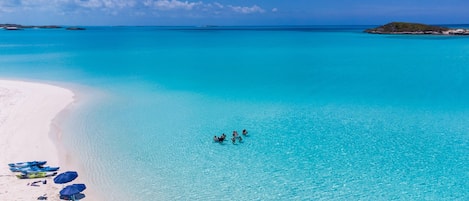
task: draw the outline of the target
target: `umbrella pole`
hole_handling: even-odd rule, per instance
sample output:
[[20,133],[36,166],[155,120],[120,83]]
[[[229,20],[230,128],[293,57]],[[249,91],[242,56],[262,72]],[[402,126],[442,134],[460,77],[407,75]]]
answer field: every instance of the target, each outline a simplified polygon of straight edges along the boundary
[[72,195],[72,200],[75,201],[75,195]]

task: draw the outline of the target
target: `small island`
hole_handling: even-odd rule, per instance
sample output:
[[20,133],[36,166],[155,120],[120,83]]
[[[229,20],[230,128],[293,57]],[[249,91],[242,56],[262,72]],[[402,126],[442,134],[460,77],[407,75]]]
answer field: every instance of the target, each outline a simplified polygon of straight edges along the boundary
[[66,30],[87,30],[85,28],[79,27],[70,27],[66,28]]
[[17,24],[0,24],[0,28],[2,28],[6,30],[17,30],[34,28],[39,29],[57,29],[62,28],[61,26],[51,25],[32,26],[29,26]]
[[364,30],[366,33],[377,34],[408,34],[421,35],[425,34],[432,35],[469,35],[469,29],[453,29],[445,27],[429,25],[417,23],[397,22],[393,22],[371,29]]
[[[0,24],[0,29],[9,30],[15,30],[34,29],[62,29],[65,27],[53,25],[42,25],[38,26],[36,25],[32,26],[28,25],[12,24]],[[69,30],[86,30],[85,28],[79,27],[67,27],[64,29]]]

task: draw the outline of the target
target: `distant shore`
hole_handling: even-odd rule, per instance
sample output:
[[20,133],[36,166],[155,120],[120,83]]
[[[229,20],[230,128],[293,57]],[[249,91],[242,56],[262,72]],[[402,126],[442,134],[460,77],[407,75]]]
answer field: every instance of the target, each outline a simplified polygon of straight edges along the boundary
[[50,29],[56,29],[63,28],[62,26],[52,25],[28,25],[12,24],[0,24],[0,27],[4,28],[11,27],[15,27],[21,29],[29,28],[33,28]]
[[29,25],[11,24],[0,24],[0,28],[7,30],[13,30],[32,29],[61,29],[65,28],[67,30],[85,30],[85,28],[72,26],[68,27],[64,27],[56,25]]
[[48,184],[42,184],[38,186],[30,186],[29,183],[40,180],[44,180],[44,178],[34,179],[17,179],[14,173],[10,172],[7,163],[41,160],[47,160],[47,166],[61,166],[59,172],[63,172],[69,170],[67,166],[59,161],[59,152],[50,135],[50,132],[53,127],[53,121],[59,113],[74,101],[74,93],[67,89],[47,84],[8,80],[0,80],[0,153],[0,176],[0,200],[36,200],[40,196],[46,194],[49,200],[59,200],[58,192],[62,189],[63,185],[54,184],[52,178],[46,178]]
[[453,29],[445,27],[416,23],[399,22],[393,22],[374,28],[365,30],[366,33],[377,34],[402,34],[423,35],[469,35],[469,29]]

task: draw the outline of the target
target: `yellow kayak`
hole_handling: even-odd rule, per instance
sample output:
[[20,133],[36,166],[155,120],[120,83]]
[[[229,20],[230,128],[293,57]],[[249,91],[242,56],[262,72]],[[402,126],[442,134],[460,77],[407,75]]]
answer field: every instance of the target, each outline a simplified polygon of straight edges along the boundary
[[55,176],[57,174],[56,172],[52,173],[42,172],[33,172],[35,173],[22,174],[16,175],[17,178],[22,179],[27,179],[42,178],[51,176]]

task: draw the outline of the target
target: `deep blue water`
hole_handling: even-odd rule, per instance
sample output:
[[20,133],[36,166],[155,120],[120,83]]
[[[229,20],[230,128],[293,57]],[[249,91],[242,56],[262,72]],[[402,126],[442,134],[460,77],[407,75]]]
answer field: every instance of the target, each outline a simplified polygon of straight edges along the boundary
[[[65,144],[88,175],[87,184],[110,200],[397,200],[467,200],[469,185],[469,41],[469,37],[370,35],[362,32],[367,26],[315,26],[303,27],[90,27],[85,31],[43,30],[0,31],[0,76],[73,83],[96,89],[74,107],[63,123]],[[235,146],[228,141],[222,144],[212,142],[212,136],[225,133],[230,137],[233,130],[239,131],[248,128],[249,136]]]

